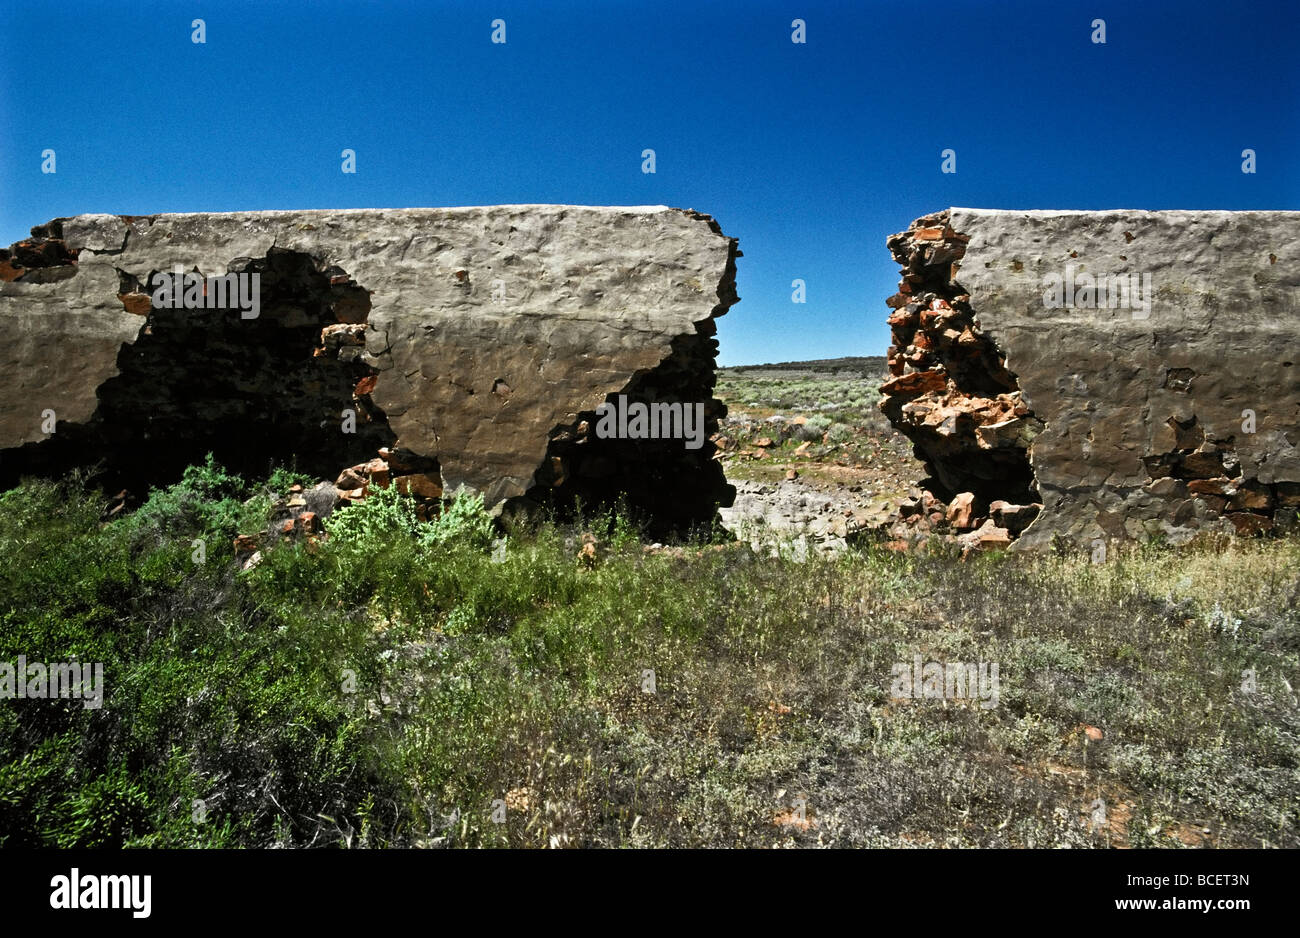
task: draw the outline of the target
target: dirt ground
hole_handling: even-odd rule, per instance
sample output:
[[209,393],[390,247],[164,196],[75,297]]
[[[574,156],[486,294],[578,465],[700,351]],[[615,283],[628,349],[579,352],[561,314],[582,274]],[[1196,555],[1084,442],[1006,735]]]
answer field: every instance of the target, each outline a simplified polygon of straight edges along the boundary
[[753,542],[764,540],[764,532],[807,537],[809,544],[828,551],[843,547],[848,534],[884,522],[918,480],[925,476],[924,466],[913,457],[910,443],[892,428],[877,406],[885,371],[883,358],[862,358],[720,369],[716,394],[730,409],[715,438],[728,480],[737,487],[736,504],[721,512],[723,524],[734,533]]

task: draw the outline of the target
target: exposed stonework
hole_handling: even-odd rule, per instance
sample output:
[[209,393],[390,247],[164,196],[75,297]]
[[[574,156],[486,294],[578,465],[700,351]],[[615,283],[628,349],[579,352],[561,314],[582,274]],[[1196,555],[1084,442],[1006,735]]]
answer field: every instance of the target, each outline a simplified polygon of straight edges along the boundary
[[[715,318],[733,304],[736,245],[708,215],[658,206],[602,207],[518,205],[443,209],[302,211],[136,216],[87,215],[55,220],[0,255],[0,310],[11,336],[0,362],[0,474],[7,485],[23,472],[56,472],[105,460],[111,486],[165,482],[210,449],[226,464],[252,473],[295,457],[300,467],[332,480],[344,466],[365,465],[383,448],[426,481],[410,482],[429,497],[466,485],[495,505],[514,499],[565,504],[580,496],[589,504],[622,494],[635,506],[688,523],[704,521],[732,496],[708,445],[688,452],[679,441],[583,440],[582,426],[600,403],[622,392],[639,399],[706,403],[711,435],[723,406],[712,399]],[[205,275],[259,272],[263,305],[256,319],[228,309],[157,309],[150,300],[160,278],[177,268]],[[343,433],[343,410],[355,411],[356,433]],[[56,413],[56,433],[43,432],[44,411]]]
[[1078,545],[1158,535],[1179,543],[1199,530],[1252,534],[1294,524],[1300,497],[1300,335],[1300,212],[1011,212],[955,208],[918,219],[906,232],[891,236],[887,245],[904,269],[899,293],[889,300],[894,341],[882,409],[909,439],[933,476],[903,512],[911,527],[957,533],[967,547],[1001,546],[1038,547],[1060,537]]

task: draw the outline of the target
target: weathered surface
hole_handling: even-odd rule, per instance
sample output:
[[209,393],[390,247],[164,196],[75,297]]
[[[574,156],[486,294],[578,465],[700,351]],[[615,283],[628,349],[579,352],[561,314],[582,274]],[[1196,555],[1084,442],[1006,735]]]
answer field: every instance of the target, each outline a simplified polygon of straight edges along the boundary
[[[606,397],[624,391],[660,399],[706,402],[713,431],[722,408],[712,397],[715,318],[733,302],[736,246],[707,215],[663,207],[593,207],[519,205],[444,209],[297,211],[137,216],[88,215],[54,221],[0,256],[0,309],[9,333],[0,365],[0,466],[9,472],[55,470],[103,457],[131,477],[167,475],[208,450],[249,471],[295,457],[325,476],[372,457],[382,445],[440,474],[440,488],[472,487],[494,503],[531,493],[543,500],[576,475],[552,470],[580,459],[552,453]],[[687,453],[679,441],[592,440],[588,448],[615,456],[586,474],[601,491],[622,491],[629,449],[642,469],[695,477],[672,480],[702,505],[730,495],[709,446]],[[262,275],[263,309],[255,320],[228,310],[159,310],[149,304],[156,279],[177,267],[207,275],[256,271]],[[341,431],[343,409],[358,411],[356,434]],[[58,415],[53,437],[41,427],[46,408]]]
[[[889,301],[894,340],[882,409],[911,440],[934,477],[925,486],[943,501],[974,502],[966,524],[987,512],[1011,532],[1033,517],[1015,546],[1045,546],[1058,534],[1080,545],[1160,534],[1178,543],[1200,529],[1251,534],[1294,523],[1300,492],[1300,212],[1014,212],[955,208],[920,219],[888,242],[905,275],[898,295]],[[1088,275],[1107,285],[1100,295],[1086,293]],[[1137,291],[1116,290],[1118,274]]]

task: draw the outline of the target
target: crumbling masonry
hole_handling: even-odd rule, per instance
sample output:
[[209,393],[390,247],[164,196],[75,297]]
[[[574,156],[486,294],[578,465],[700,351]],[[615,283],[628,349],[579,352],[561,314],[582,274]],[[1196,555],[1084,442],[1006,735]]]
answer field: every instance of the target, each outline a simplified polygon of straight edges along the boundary
[[903,270],[898,293],[888,301],[893,341],[881,407],[909,439],[930,473],[919,496],[904,503],[895,533],[952,535],[966,547],[1039,547],[1060,541],[1080,546],[1156,535],[1180,543],[1202,530],[1251,535],[1294,526],[1300,507],[1300,274],[1300,212],[1004,212],[953,208],[921,218],[886,243]]
[[[0,310],[11,338],[0,359],[0,483],[9,486],[26,473],[57,475],[75,466],[96,467],[105,486],[144,495],[211,451],[222,463],[252,475],[285,463],[338,482],[345,499],[363,498],[371,486],[394,484],[428,508],[463,484],[495,506],[595,507],[619,499],[672,531],[708,522],[733,496],[709,445],[690,451],[678,440],[602,440],[589,433],[595,407],[621,393],[638,400],[705,403],[709,435],[726,409],[713,398],[716,319],[734,302],[737,246],[708,215],[669,208],[519,205],[446,209],[302,211],[136,216],[89,215],[57,219],[0,254]],[[261,313],[250,319],[231,309],[170,309],[151,302],[158,280],[178,269],[203,276],[258,272]]]

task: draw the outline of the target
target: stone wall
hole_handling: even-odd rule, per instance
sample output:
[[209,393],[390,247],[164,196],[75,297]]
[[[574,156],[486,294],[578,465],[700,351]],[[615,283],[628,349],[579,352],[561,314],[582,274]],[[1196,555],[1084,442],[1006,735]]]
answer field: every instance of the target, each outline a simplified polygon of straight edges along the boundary
[[[705,402],[713,431],[723,406],[712,398],[716,318],[738,299],[734,289],[736,245],[708,215],[668,208],[519,205],[442,209],[299,211],[138,216],[87,215],[54,220],[0,255],[0,308],[10,339],[0,356],[0,481],[101,463],[105,484],[138,491],[176,478],[181,468],[211,450],[226,464],[253,473],[295,459],[300,468],[328,477],[378,454],[426,479],[417,486],[430,493],[465,485],[484,494],[489,503],[594,501],[624,495],[648,510],[694,524],[732,497],[708,444],[691,452],[678,441],[588,440],[583,424],[601,402],[622,392],[645,399]],[[162,276],[178,268],[207,276],[258,272],[262,309],[254,319],[231,309],[160,309],[150,300]],[[345,432],[344,411],[355,413],[355,432]]]
[[887,243],[903,270],[899,293],[890,299],[893,342],[882,408],[927,464],[926,495],[903,507],[913,529],[946,529],[971,545],[1042,547],[1059,538],[1080,546],[1156,535],[1178,543],[1201,531],[1253,534],[1295,524],[1300,493],[1300,212],[1013,212],[955,208],[921,218]]

